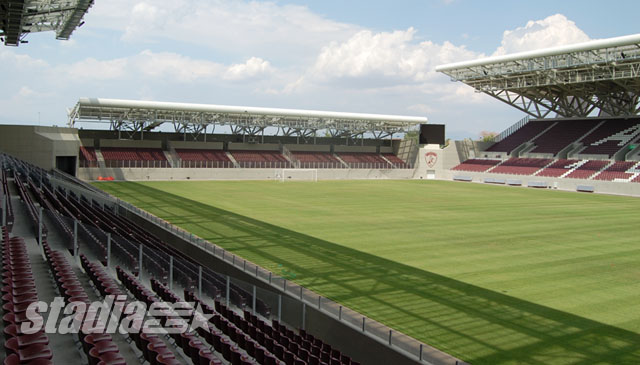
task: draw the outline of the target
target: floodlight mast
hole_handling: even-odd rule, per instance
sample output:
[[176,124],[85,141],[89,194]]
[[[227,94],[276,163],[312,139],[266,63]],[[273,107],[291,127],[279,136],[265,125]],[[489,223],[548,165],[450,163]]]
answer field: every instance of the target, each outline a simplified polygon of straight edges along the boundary
[[485,93],[514,107],[536,118],[543,118],[555,115],[559,117],[584,117],[596,115],[611,116],[637,115],[640,111],[639,99],[640,91],[640,34],[587,42],[565,46],[493,57],[438,66],[435,70],[449,75],[452,81],[460,81],[472,87],[478,92]]

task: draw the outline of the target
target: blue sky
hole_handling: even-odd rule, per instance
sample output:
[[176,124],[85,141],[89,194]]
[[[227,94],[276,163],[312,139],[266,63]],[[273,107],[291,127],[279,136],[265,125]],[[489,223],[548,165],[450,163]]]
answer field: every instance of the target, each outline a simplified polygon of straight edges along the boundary
[[640,7],[639,1],[543,1],[399,0],[395,1],[331,0],[318,1],[168,0],[98,0],[88,14],[84,26],[76,30],[70,42],[56,41],[53,33],[31,34],[28,43],[16,48],[0,47],[0,62],[3,66],[0,91],[0,124],[38,124],[38,114],[42,125],[65,125],[67,108],[72,107],[80,96],[329,110],[426,116],[434,123],[445,123],[450,138],[477,137],[482,130],[499,132],[521,118],[523,114],[498,101],[480,94],[433,71],[438,64],[637,33],[635,26]]

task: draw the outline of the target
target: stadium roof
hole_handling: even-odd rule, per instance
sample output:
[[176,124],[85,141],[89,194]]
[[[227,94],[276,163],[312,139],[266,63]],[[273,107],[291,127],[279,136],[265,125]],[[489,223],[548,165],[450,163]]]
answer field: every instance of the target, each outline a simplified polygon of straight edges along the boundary
[[256,135],[264,132],[264,128],[273,127],[281,129],[284,135],[310,136],[319,130],[327,130],[332,137],[350,137],[371,133],[377,138],[383,138],[392,134],[405,132],[422,123],[427,123],[427,118],[422,117],[353,113],[307,110],[251,107],[146,101],[88,98],[80,98],[77,103],[69,112],[69,126],[73,127],[77,122],[90,122],[109,123],[112,130],[149,131],[165,123],[173,123],[176,132],[200,133],[209,125],[218,126],[229,126],[234,134]]
[[55,31],[57,39],[68,40],[75,29],[83,24],[82,19],[95,0],[0,0],[0,37],[5,45],[17,46],[21,43],[27,43],[24,39],[27,34],[35,32],[50,31]]
[[461,81],[479,92],[483,92],[535,117],[542,118],[555,114],[560,117],[585,117],[594,115],[613,116],[635,115],[640,113],[639,99],[640,91],[640,33],[621,37],[599,40],[564,46],[499,56],[438,66],[435,70],[447,74],[454,81]]

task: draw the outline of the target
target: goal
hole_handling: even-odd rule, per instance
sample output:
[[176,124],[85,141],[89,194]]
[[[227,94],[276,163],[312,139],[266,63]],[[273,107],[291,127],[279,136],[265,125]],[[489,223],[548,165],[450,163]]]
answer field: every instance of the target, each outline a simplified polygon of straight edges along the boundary
[[317,169],[282,169],[276,172],[276,179],[282,182],[289,181],[308,181],[317,182],[318,178]]

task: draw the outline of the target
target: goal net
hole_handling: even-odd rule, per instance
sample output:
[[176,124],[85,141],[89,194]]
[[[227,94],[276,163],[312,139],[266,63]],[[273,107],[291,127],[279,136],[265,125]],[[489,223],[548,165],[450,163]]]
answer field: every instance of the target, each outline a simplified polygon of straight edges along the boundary
[[283,182],[288,181],[308,181],[317,182],[318,179],[317,174],[317,169],[282,169],[276,172],[276,177],[279,181]]

